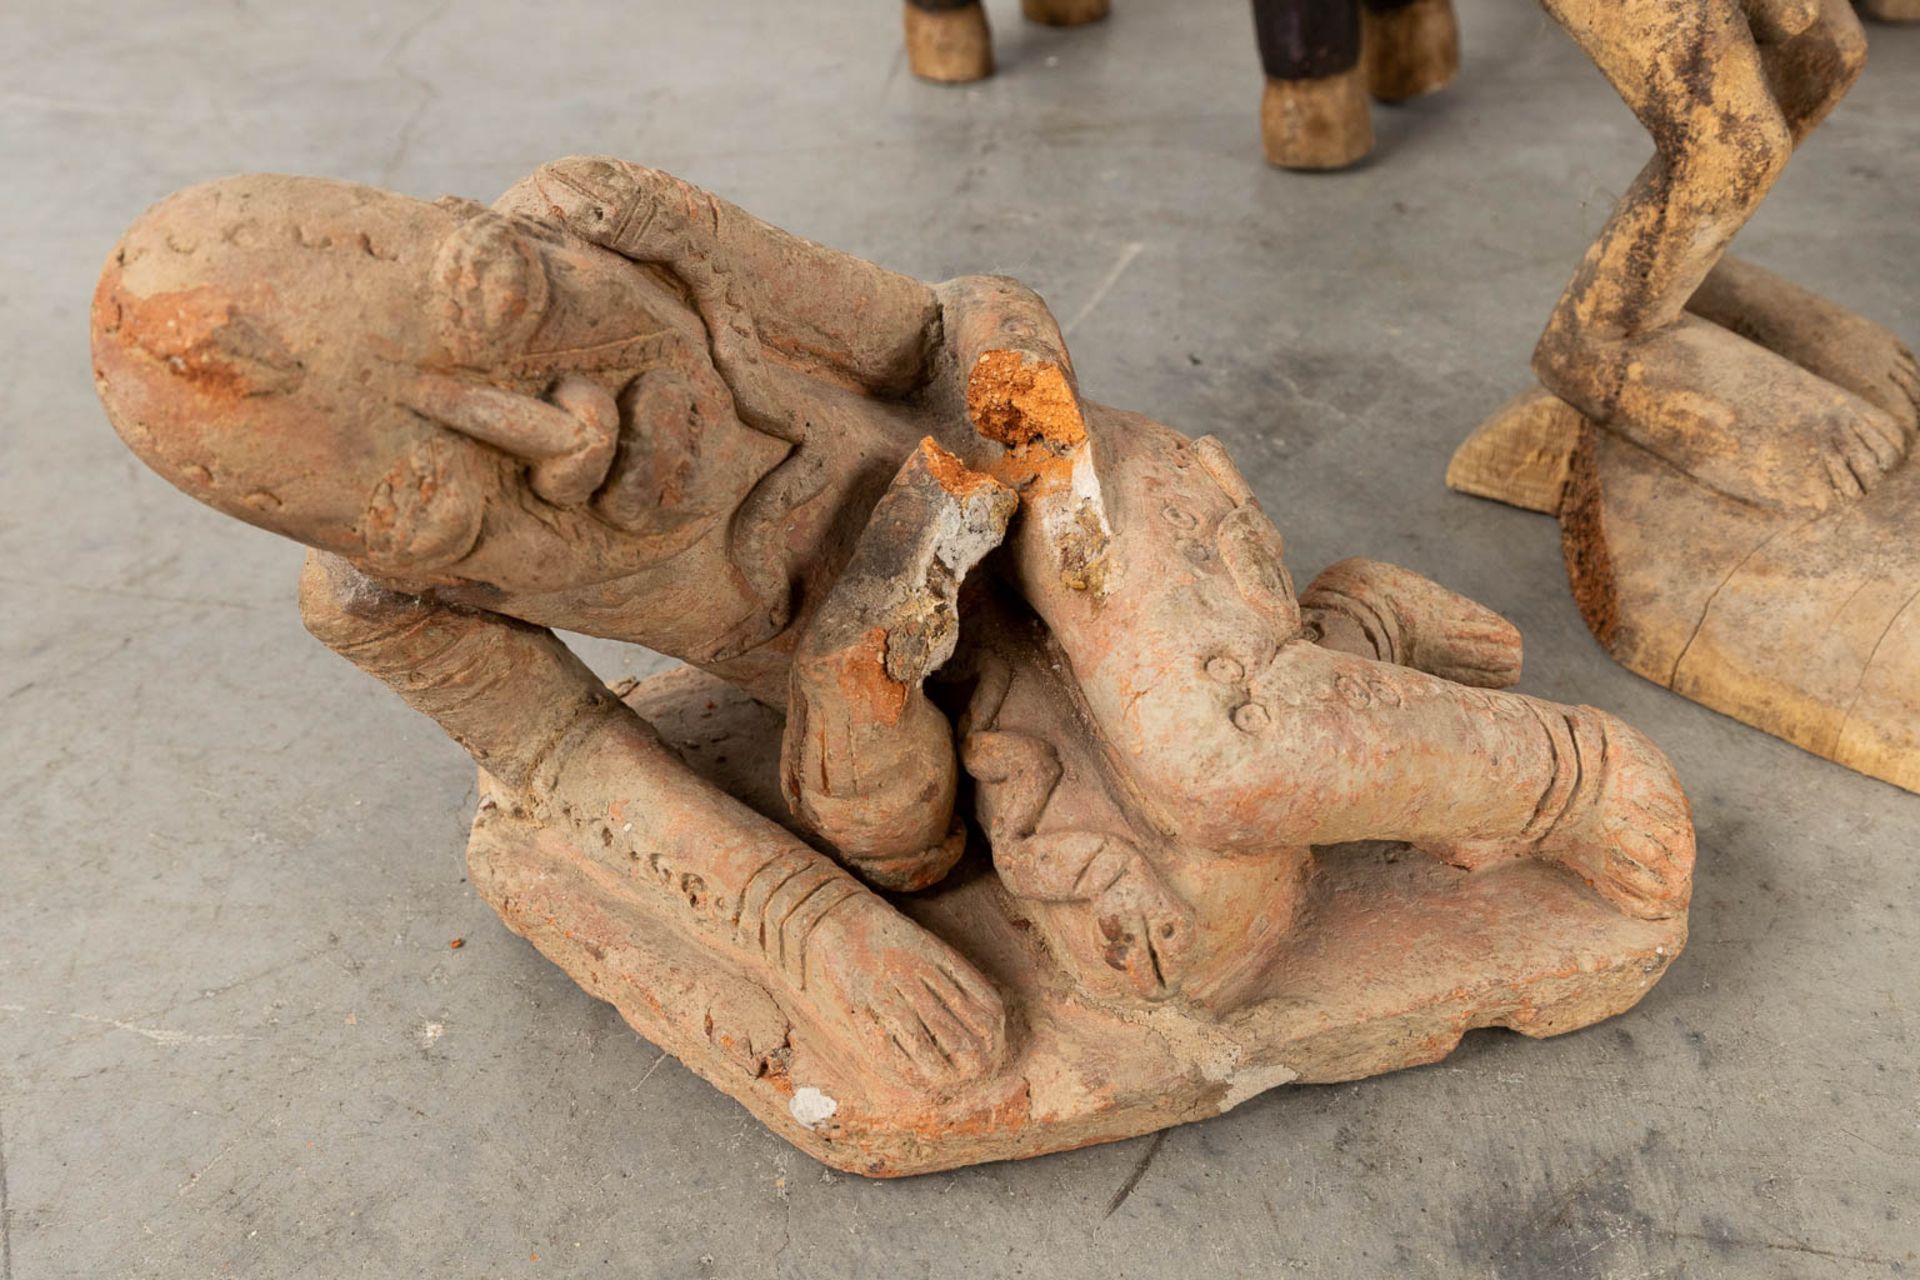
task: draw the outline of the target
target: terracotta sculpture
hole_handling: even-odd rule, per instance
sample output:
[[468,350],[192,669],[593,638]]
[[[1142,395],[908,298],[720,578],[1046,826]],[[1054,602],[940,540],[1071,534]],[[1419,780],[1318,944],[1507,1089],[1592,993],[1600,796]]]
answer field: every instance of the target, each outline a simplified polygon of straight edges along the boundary
[[1541,340],[1533,366],[1546,388],[1505,407],[1458,451],[1448,476],[1455,488],[1560,515],[1573,591],[1594,634],[1629,669],[1825,756],[1920,791],[1920,559],[1910,534],[1920,483],[1910,457],[1920,380],[1913,354],[1888,330],[1724,252],[1801,141],[1842,96],[1864,64],[1865,38],[1846,0],[1624,6],[1556,0],[1556,10],[1649,127],[1659,149],[1586,257]]
[[[1439,89],[1451,80],[1459,65],[1459,38],[1452,0],[1253,0],[1257,45],[1267,82],[1260,115],[1267,160],[1276,166],[1308,170],[1340,168],[1355,163],[1371,151],[1373,142],[1369,96],[1384,102],[1402,101]],[[905,0],[905,31],[909,67],[921,78],[944,83],[973,82],[993,73],[992,42],[984,7],[978,0]],[[1058,26],[1078,25],[1106,17],[1109,0],[1023,0],[1023,13],[1030,20]]]
[[[784,234],[662,174],[605,159],[548,165],[489,209],[295,177],[240,177],[186,190],[142,216],[107,264],[95,300],[99,389],[124,440],[166,479],[219,510],[310,545],[300,604],[313,634],[439,722],[481,765],[481,800],[469,851],[473,882],[507,922],[640,1029],[822,1161],[874,1175],[907,1173],[1112,1140],[1217,1112],[1280,1082],[1347,1080],[1441,1057],[1473,1026],[1553,1035],[1620,1012],[1638,1000],[1683,945],[1694,846],[1686,801],[1657,749],[1606,713],[1513,695],[1520,639],[1498,616],[1401,568],[1347,560],[1294,594],[1275,529],[1219,444],[1081,400],[1059,330],[1040,299],[1011,280],[975,276],[932,287]],[[690,665],[614,695],[547,628],[641,643]]]

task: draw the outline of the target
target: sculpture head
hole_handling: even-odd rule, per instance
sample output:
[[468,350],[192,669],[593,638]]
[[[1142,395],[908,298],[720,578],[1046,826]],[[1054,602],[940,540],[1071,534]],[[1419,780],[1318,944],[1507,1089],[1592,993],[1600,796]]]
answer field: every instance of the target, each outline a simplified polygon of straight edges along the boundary
[[[699,321],[668,282],[623,259],[465,201],[428,203],[342,182],[249,175],[188,188],[147,211],[125,235],[103,271],[93,306],[93,348],[99,391],[118,432],[147,464],[189,495],[245,521],[412,581],[487,581],[499,586],[565,586],[570,563],[599,570],[638,517],[608,523],[588,505],[615,469],[622,405],[649,369],[665,376],[678,436],[637,441],[640,454],[687,443],[698,409],[685,378],[717,384]],[[635,456],[622,463],[627,474],[660,460]],[[538,565],[538,581],[514,582],[519,567]]]

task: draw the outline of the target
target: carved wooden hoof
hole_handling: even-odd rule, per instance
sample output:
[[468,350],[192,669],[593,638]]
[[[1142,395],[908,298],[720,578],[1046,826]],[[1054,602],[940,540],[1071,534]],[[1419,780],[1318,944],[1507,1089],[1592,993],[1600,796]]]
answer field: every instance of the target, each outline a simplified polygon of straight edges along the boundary
[[1316,79],[1267,80],[1260,116],[1265,154],[1270,165],[1297,170],[1332,170],[1352,165],[1370,153],[1374,141],[1364,71],[1357,66],[1351,70]]
[[1081,25],[1105,19],[1110,14],[1110,0],[1022,0],[1023,15],[1028,21],[1055,26],[1070,26]]
[[1891,23],[1911,23],[1920,22],[1920,0],[1861,0],[1860,8],[1869,17],[1879,21]]
[[940,83],[968,83],[992,76],[994,68],[991,33],[983,5],[976,2],[953,7],[937,8],[908,3],[904,8],[905,41],[910,70],[919,78]]
[[1452,0],[1412,0],[1392,7],[1365,7],[1362,12],[1362,60],[1370,93],[1380,101],[1397,102],[1440,90],[1452,80],[1460,64],[1459,31]]
[[[836,1168],[872,1176],[907,1175],[1118,1140],[1223,1112],[1278,1084],[1347,1081],[1443,1059],[1469,1029],[1502,1025],[1535,1037],[1571,1031],[1626,1010],[1645,994],[1686,942],[1685,917],[1644,921],[1620,914],[1564,870],[1528,858],[1469,873],[1386,844],[1323,851],[1298,931],[1271,969],[1259,1001],[1225,1024],[1168,1001],[1150,1016],[1076,996],[1012,898],[987,874],[964,874],[898,905],[967,958],[1006,996],[1014,1035],[1004,1066],[953,1090],[908,1089],[838,1052],[779,998],[655,921],[657,898],[626,883],[671,873],[613,825],[605,847],[511,817],[504,803],[486,799],[476,821],[469,853],[473,883],[510,926],[643,1033],[807,1153]],[[778,716],[714,679],[686,668],[644,682],[627,697],[696,771],[772,816],[781,815],[772,745],[781,738]]]

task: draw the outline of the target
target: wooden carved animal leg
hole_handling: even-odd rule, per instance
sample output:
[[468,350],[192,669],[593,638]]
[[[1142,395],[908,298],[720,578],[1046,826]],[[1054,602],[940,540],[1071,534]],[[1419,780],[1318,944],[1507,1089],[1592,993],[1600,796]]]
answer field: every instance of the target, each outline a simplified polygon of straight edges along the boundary
[[653,915],[764,987],[783,1008],[844,1045],[850,1062],[868,1061],[921,1087],[945,1088],[992,1072],[1004,1051],[1004,1008],[998,995],[965,960],[790,834],[697,777],[548,630],[387,590],[335,556],[312,552],[301,580],[302,615],[314,635],[435,720],[533,815],[551,824],[574,827],[577,847],[590,857],[599,853],[617,824],[675,873],[670,880],[634,875],[624,859],[606,869],[623,891],[655,895]]
[[1320,170],[1343,168],[1365,157],[1372,149],[1373,137],[1365,71],[1361,65],[1361,0],[1253,0],[1257,45],[1266,80],[1261,115],[1263,142],[1268,163],[1289,169]]
[[960,584],[979,559],[1000,543],[1018,499],[1010,488],[964,467],[930,439],[908,460],[876,506],[848,564],[805,631],[794,661],[783,747],[783,788],[793,812],[833,847],[848,865],[874,884],[900,891],[923,889],[944,876],[965,849],[965,826],[953,819],[957,767],[950,725],[922,691],[923,680],[951,657],[960,631],[957,609]]
[[[1787,52],[1796,38],[1832,19],[1820,0],[1711,0],[1678,6],[1661,0],[1546,0],[1547,6],[1596,62],[1651,133],[1658,148],[1584,259],[1535,352],[1535,371],[1554,394],[1709,486],[1735,497],[1773,507],[1815,511],[1862,493],[1903,456],[1906,442],[1900,424],[1876,406],[1705,320],[1684,314],[1685,306],[1784,168],[1798,127],[1809,127],[1852,73],[1843,59],[1826,63],[1806,52]],[[1760,41],[1778,49],[1763,56]]]
[[1383,102],[1398,102],[1439,90],[1452,81],[1460,62],[1459,30],[1452,0],[1364,0],[1362,15],[1362,57],[1369,93]]
[[1523,642],[1517,628],[1492,610],[1400,566],[1362,559],[1348,559],[1324,569],[1301,594],[1300,605],[1306,635],[1327,647],[1426,672],[1467,686],[1504,689],[1519,681]]
[[906,0],[903,12],[908,65],[915,76],[940,83],[967,83],[990,77],[994,69],[991,30],[981,0]]

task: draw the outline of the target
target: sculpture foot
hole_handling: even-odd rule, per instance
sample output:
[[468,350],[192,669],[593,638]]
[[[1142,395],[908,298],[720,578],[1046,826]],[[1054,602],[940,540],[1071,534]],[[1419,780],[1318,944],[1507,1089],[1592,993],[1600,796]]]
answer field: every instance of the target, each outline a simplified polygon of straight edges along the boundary
[[1329,170],[1347,167],[1364,158],[1373,148],[1373,132],[1364,71],[1358,68],[1317,79],[1267,80],[1261,111],[1263,142],[1267,162],[1277,167],[1298,170]]
[[1550,726],[1560,764],[1539,808],[1545,832],[1519,841],[1484,840],[1422,845],[1423,850],[1451,864],[1472,870],[1528,855],[1564,866],[1622,912],[1639,919],[1658,920],[1683,915],[1690,898],[1695,841],[1688,802],[1667,759],[1645,736],[1604,712],[1582,706],[1560,710],[1565,726]]
[[1628,342],[1572,344],[1551,331],[1536,358],[1536,371],[1548,388],[1612,431],[1637,444],[1704,485],[1734,499],[1765,508],[1815,514],[1867,494],[1905,457],[1909,440],[1899,421],[1876,405],[1710,322],[1689,316],[1668,327]]
[[[1761,267],[1731,257],[1723,259],[1689,303],[1687,310],[1761,346],[1819,378],[1848,390],[1893,417],[1910,438],[1920,426],[1920,365],[1913,352],[1889,329]],[[1915,4],[1916,19],[1920,19],[1920,4]]]
[[923,9],[910,2],[904,6],[905,38],[909,68],[918,78],[939,83],[969,83],[990,77],[994,70],[992,38],[984,7],[978,2],[951,9]]
[[1460,64],[1459,30],[1452,0],[1413,0],[1398,7],[1379,10],[1367,6],[1362,12],[1362,59],[1370,95],[1384,102],[1399,102],[1436,91],[1451,82]]
[[805,998],[825,1017],[839,1023],[881,1068],[921,1087],[943,1092],[991,1075],[1003,1062],[1006,1046],[1004,1005],[1000,997],[960,955],[878,898],[864,893],[825,918],[810,937],[806,957]]

